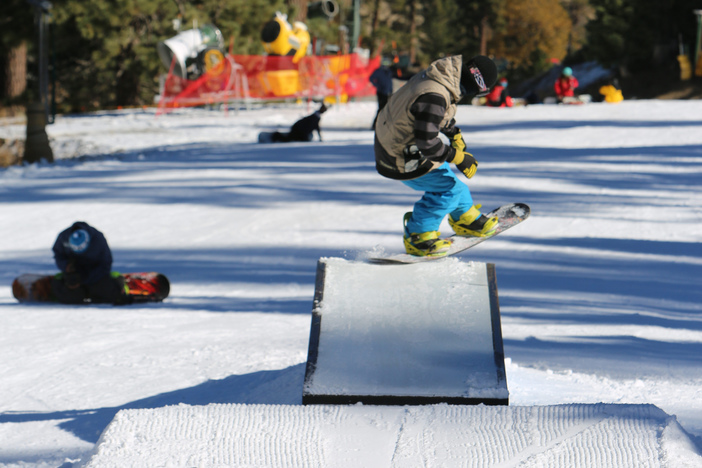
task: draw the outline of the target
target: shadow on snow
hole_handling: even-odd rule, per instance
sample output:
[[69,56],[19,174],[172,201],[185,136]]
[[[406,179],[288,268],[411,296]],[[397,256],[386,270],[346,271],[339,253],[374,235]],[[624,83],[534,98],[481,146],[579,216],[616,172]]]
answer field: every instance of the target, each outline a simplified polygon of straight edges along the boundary
[[[101,433],[112,420],[118,411],[125,409],[159,408],[167,406],[183,404],[192,405],[206,405],[214,403],[225,404],[250,404],[295,405],[301,404],[305,364],[299,364],[285,369],[270,371],[261,371],[243,375],[234,375],[218,380],[210,380],[195,386],[149,397],[119,406],[80,410],[59,411],[46,413],[34,412],[8,412],[0,414],[0,423],[16,423],[67,419],[59,427],[90,443],[96,443]],[[0,462],[5,462],[1,457]]]
[[[372,145],[354,142],[278,145],[236,144],[195,144],[164,147],[112,156],[83,157],[78,160],[64,160],[32,172],[30,184],[23,177],[21,185],[8,176],[7,190],[0,189],[5,203],[84,200],[88,195],[91,199],[154,204],[185,203],[256,209],[286,202],[327,201],[354,204],[394,204],[409,208],[416,200],[417,194],[398,182],[386,179],[376,173]],[[543,204],[542,213],[561,213],[586,204],[627,204],[634,207],[655,204],[655,194],[679,197],[696,185],[700,177],[699,160],[702,155],[702,145],[652,147],[575,149],[524,147],[487,147],[474,149],[480,164],[479,175],[534,180],[533,186],[483,186],[479,177],[469,183],[477,201],[491,206],[518,200],[529,204],[538,211]],[[544,179],[571,184],[565,189],[541,190],[539,181]],[[663,172],[659,169],[675,156],[675,171]]]

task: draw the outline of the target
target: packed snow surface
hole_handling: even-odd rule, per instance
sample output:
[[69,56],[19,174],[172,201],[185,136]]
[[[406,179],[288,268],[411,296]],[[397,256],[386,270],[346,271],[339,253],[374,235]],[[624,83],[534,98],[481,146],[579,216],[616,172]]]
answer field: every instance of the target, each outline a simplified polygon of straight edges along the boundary
[[[371,123],[377,107],[371,102],[335,106],[322,117],[323,142],[265,145],[255,144],[259,131],[287,130],[294,121],[315,109],[306,105],[236,111],[184,110],[158,117],[149,109],[60,117],[47,130],[58,162],[0,169],[0,289],[0,467],[66,467],[88,461],[99,437],[120,410],[125,410],[103,438],[139,436],[118,424],[132,419],[135,424],[170,424],[189,411],[200,415],[212,412],[243,425],[243,414],[268,414],[274,427],[301,423],[324,410],[300,406],[310,326],[316,264],[322,256],[361,261],[372,253],[402,251],[402,216],[420,196],[401,183],[380,177],[374,169]],[[641,466],[701,466],[699,448],[688,443],[702,437],[702,170],[702,103],[694,101],[627,101],[618,105],[536,106],[508,109],[461,107],[456,117],[471,151],[481,164],[469,184],[476,202],[488,210],[508,202],[525,202],[533,211],[523,224],[460,255],[461,260],[496,264],[510,401],[509,411],[525,420],[542,410],[524,451],[548,440],[538,427],[558,427],[560,411],[598,411],[589,404],[629,404],[640,427],[633,437],[616,424],[599,425],[594,436],[577,439],[581,452],[596,461],[599,439],[626,450],[637,436],[647,441],[632,453]],[[114,269],[122,271],[157,270],[170,276],[171,296],[162,304],[115,307],[103,306],[19,305],[10,294],[11,279],[24,272],[55,272],[50,250],[57,234],[80,219],[103,231],[113,251]],[[441,435],[450,424],[478,431],[490,408],[431,407],[423,410],[376,407],[330,408],[330,418],[347,415],[356,425],[355,437],[373,437],[373,424],[415,413],[418,423],[406,427],[426,434],[436,422],[435,454],[453,439]],[[479,435],[501,454],[510,450],[509,431],[483,431]],[[389,451],[406,454],[402,438],[371,445],[380,461]],[[146,451],[138,461],[144,466],[168,465],[172,462]],[[0,126],[0,137],[23,135],[23,126]],[[321,431],[323,446],[337,443],[339,432]],[[661,429],[656,436],[643,435],[655,424]]]
[[86,466],[94,468],[144,466],[144,456],[151,460],[149,466],[203,466],[327,467],[331,468],[436,466],[445,467],[598,467],[637,468],[665,466],[693,468],[694,449],[675,420],[653,405],[571,405],[543,407],[501,407],[436,405],[412,407],[239,405],[171,406],[165,408],[123,410],[104,433],[95,453]]

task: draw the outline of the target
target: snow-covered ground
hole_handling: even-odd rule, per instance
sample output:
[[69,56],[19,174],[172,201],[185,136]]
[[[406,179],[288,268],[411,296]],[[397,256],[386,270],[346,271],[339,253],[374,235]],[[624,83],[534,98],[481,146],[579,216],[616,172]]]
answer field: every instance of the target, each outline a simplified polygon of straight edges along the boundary
[[[308,342],[316,264],[319,257],[363,258],[370,250],[401,251],[401,219],[419,194],[376,173],[372,154],[374,102],[333,107],[322,119],[324,142],[266,145],[255,144],[258,131],[284,129],[311,110],[304,106],[234,112],[187,110],[156,118],[152,111],[126,111],[62,117],[47,128],[58,163],[0,169],[0,288],[0,466],[67,466],[87,458],[102,432],[119,410],[222,403],[300,405]],[[456,119],[481,167],[469,183],[476,201],[489,208],[517,200],[531,205],[532,217],[522,225],[469,251],[460,258],[496,264],[510,401],[512,407],[599,403],[653,404],[672,416],[700,443],[702,423],[702,104],[694,101],[628,101],[618,105],[542,106],[508,109],[461,107]],[[9,285],[22,272],[53,272],[50,247],[59,231],[82,219],[104,232],[113,250],[116,271],[158,270],[172,279],[171,296],[162,304],[116,307],[28,306],[15,303]],[[22,135],[22,126],[0,126],[0,137]]]

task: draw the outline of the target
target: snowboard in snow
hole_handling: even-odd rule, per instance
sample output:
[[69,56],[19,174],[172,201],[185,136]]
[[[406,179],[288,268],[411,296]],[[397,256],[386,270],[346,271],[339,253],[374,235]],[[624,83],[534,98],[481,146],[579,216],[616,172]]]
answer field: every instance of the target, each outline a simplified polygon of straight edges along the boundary
[[272,143],[273,141],[273,136],[274,132],[260,132],[258,136],[258,142],[261,143]]
[[[155,272],[134,272],[122,274],[133,302],[159,302],[164,300],[170,292],[170,284],[168,279],[165,275]],[[13,295],[19,302],[26,303],[57,302],[52,294],[51,285],[52,275],[44,275],[27,273],[21,275],[14,280],[12,284]]]
[[490,236],[482,237],[466,237],[455,235],[448,238],[452,243],[447,255],[438,257],[422,256],[415,256],[404,253],[387,256],[367,258],[367,261],[371,263],[384,264],[409,264],[430,261],[448,257],[457,254],[473,247],[505,231],[527,219],[530,214],[530,207],[522,203],[515,203],[502,206],[485,215],[489,217],[498,216],[498,224],[496,229]]

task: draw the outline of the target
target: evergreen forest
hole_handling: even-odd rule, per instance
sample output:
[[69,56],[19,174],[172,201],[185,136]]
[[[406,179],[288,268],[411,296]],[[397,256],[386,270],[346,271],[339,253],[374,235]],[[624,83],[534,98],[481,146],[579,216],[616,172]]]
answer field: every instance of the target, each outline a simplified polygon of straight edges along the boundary
[[213,23],[222,33],[226,50],[238,54],[264,54],[260,29],[278,10],[292,21],[304,21],[315,41],[348,49],[351,31],[359,31],[357,45],[372,52],[405,56],[409,67],[420,68],[441,57],[454,54],[489,55],[498,63],[501,73],[515,82],[539,75],[553,67],[594,60],[626,77],[647,76],[652,70],[675,79],[678,54],[694,57],[698,25],[693,9],[701,7],[697,0],[338,0],[338,13],[331,18],[307,16],[310,0],[90,0],[3,0],[0,4],[0,107],[20,106],[38,97],[38,40],[37,5],[42,5],[48,21],[48,49],[49,71],[58,114],[120,107],[152,105],[159,90],[159,76],[167,72],[157,54],[157,44],[182,30]]

